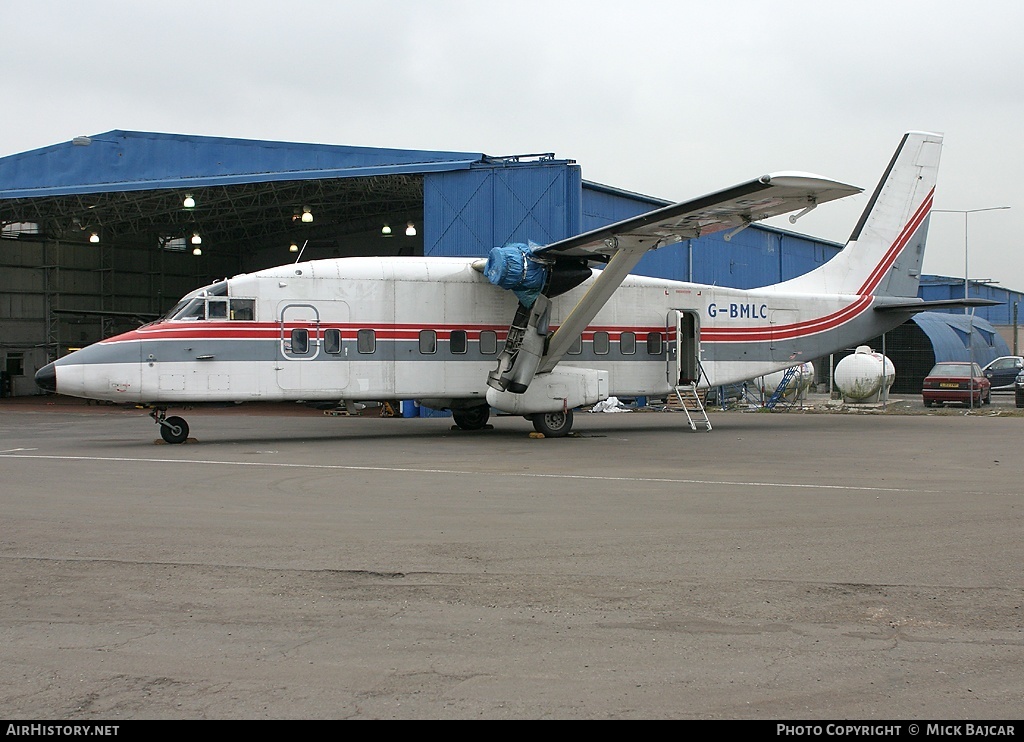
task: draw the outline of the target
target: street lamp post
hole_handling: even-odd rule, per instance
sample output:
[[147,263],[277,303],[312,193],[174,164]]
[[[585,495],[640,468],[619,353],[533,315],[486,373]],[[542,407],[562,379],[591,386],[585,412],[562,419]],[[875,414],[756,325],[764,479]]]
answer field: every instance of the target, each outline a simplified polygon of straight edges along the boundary
[[[964,280],[964,298],[967,299],[969,295],[969,277],[968,254],[968,215],[974,213],[986,211],[1010,209],[1010,206],[1001,206],[997,207],[990,207],[966,210],[938,209],[933,209],[931,213],[954,213],[963,214],[964,220],[964,259],[965,263]],[[965,306],[964,310],[965,314],[969,314],[970,310]]]
[[[969,214],[986,211],[1010,209],[1009,205],[965,210],[933,209],[933,213],[959,213],[964,215],[964,259],[965,263],[964,278],[964,299],[967,300],[969,296],[968,234],[968,218]],[[969,406],[973,411],[974,373],[974,352],[973,343],[974,309],[965,305],[964,313],[969,316],[969,329],[968,336],[970,348],[969,357],[970,380],[969,389]]]

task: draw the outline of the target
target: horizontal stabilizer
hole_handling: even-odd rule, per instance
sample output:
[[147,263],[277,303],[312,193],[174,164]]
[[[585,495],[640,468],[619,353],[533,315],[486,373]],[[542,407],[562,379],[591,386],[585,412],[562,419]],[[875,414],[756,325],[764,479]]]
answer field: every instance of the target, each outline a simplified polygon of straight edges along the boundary
[[885,304],[874,307],[875,311],[885,312],[892,311],[898,311],[903,312],[910,311],[914,313],[944,309],[994,306],[1003,304],[998,301],[980,298],[968,298],[964,299],[937,300],[927,301],[911,301]]

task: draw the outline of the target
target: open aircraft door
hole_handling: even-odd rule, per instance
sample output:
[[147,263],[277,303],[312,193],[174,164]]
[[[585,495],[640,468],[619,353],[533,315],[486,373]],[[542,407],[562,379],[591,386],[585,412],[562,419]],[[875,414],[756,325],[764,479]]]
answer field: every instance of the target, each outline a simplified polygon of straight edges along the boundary
[[668,363],[667,376],[671,386],[695,384],[701,377],[700,352],[700,326],[698,313],[691,310],[672,310],[668,313],[667,324]]

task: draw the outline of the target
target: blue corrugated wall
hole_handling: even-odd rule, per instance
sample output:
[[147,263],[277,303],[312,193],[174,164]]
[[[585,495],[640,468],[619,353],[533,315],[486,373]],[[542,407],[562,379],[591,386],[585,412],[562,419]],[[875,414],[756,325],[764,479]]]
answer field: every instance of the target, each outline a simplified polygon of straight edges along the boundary
[[467,257],[486,256],[491,248],[514,242],[532,241],[544,244],[581,233],[580,203],[581,179],[579,166],[565,162],[534,162],[475,167],[467,171],[426,174],[424,181],[424,254]]

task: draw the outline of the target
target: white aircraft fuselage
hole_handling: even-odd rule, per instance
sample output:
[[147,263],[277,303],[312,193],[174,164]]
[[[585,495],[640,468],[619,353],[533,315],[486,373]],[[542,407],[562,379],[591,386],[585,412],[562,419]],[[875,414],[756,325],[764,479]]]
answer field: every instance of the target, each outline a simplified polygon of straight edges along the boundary
[[[517,304],[516,297],[489,284],[467,258],[387,257],[311,261],[241,275],[193,294],[178,314],[75,352],[75,362],[57,366],[59,393],[104,400],[156,404],[305,400],[310,401],[427,399],[465,402],[486,399],[488,374],[495,366]],[[789,294],[774,288],[740,290],[629,275],[559,365],[607,371],[607,396],[665,396],[678,381],[668,347],[675,334],[674,311],[693,312],[700,320],[701,387],[738,382],[817,358],[883,331],[906,318],[875,315],[872,296]],[[593,279],[552,300],[551,329],[555,329],[591,284]],[[239,306],[252,307],[252,319],[239,319]],[[202,313],[188,311],[190,302],[204,307]],[[210,311],[210,305],[226,305],[224,312]]]

